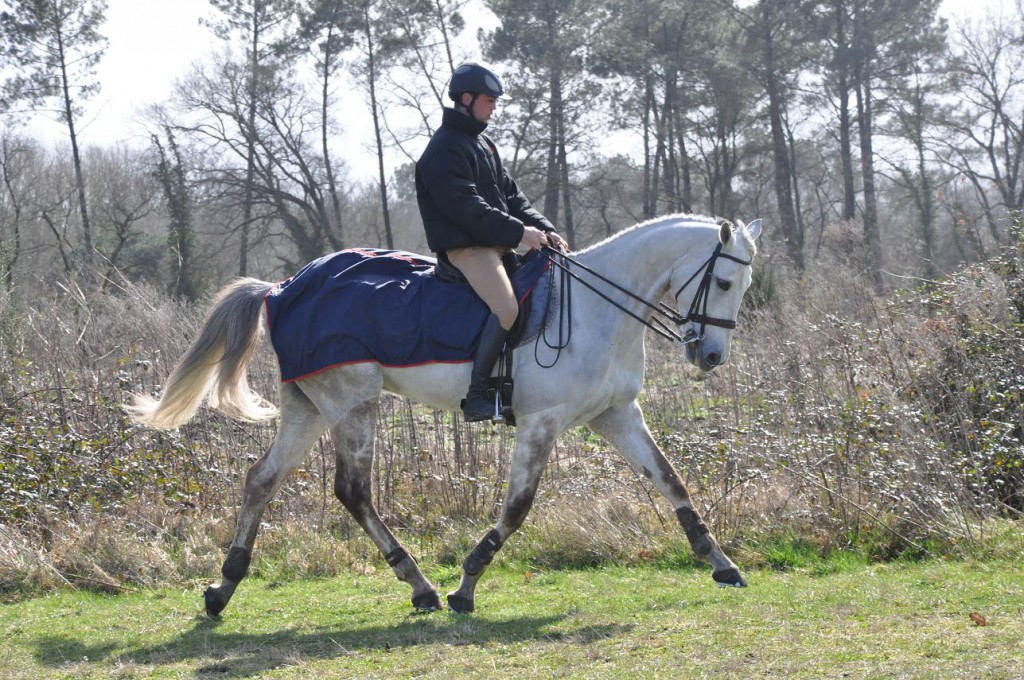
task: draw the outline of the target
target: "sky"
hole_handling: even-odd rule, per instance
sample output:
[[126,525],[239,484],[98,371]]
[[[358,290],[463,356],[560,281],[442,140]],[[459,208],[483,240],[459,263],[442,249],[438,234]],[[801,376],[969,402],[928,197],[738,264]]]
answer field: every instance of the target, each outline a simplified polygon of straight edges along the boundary
[[147,106],[166,101],[169,97],[175,80],[185,75],[193,62],[201,59],[213,49],[216,41],[209,29],[199,25],[199,17],[211,15],[213,11],[208,0],[108,0],[107,18],[102,32],[108,39],[108,48],[97,70],[97,76],[102,86],[101,92],[88,102],[86,115],[82,119],[81,132],[85,144],[108,144],[147,138],[141,115]]
[[[111,145],[118,142],[144,144],[148,140],[143,112],[147,107],[168,100],[175,81],[187,73],[191,64],[201,60],[215,48],[218,42],[207,28],[200,25],[200,17],[210,17],[214,11],[207,0],[108,0],[107,20],[103,31],[109,41],[107,51],[96,72],[103,89],[88,104],[78,127],[83,145]],[[986,9],[1001,6],[1011,9],[1014,0],[944,0],[941,12],[949,18],[982,16]],[[374,164],[370,150],[359,142],[343,147],[354,149],[356,157],[348,160],[356,175],[366,175]],[[62,140],[67,135],[58,124],[36,121],[31,129],[38,137]],[[364,123],[355,116],[347,117],[347,134],[355,140],[366,139],[370,129],[368,112]],[[363,156],[369,156],[364,163],[359,159]]]

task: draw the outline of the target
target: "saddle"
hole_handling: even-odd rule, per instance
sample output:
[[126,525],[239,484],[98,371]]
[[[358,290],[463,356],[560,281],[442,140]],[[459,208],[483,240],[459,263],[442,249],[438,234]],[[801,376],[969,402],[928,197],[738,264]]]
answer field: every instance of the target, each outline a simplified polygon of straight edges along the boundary
[[[295,381],[346,363],[375,362],[388,367],[404,367],[436,363],[472,362],[481,329],[490,311],[449,262],[402,251],[375,249],[347,249],[313,260],[293,276],[274,285],[264,298],[270,338],[278,358],[282,382]],[[551,259],[539,252],[533,252],[506,262],[521,310],[515,331],[507,343],[505,358],[499,361],[504,376],[511,376],[511,349],[535,337],[547,323],[547,303],[533,303],[539,294],[546,301],[550,288]],[[511,377],[496,386],[504,404],[511,404]]]
[[[527,329],[535,295],[531,289],[524,297],[518,299],[519,305],[519,313],[513,326],[510,330],[502,356],[511,349],[519,345]],[[459,269],[454,266],[448,258],[446,252],[441,251],[436,259],[435,275],[441,282],[469,285],[468,281]],[[524,257],[519,255],[515,251],[511,251],[502,256],[502,263],[510,280],[515,281],[517,272],[523,267]],[[508,362],[511,366],[511,357]]]

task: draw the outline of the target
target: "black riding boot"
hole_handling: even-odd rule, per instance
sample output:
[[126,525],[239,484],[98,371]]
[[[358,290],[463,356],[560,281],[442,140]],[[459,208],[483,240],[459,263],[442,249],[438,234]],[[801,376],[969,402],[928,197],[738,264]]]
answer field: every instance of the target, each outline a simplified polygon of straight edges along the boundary
[[499,357],[508,333],[501,325],[497,316],[491,313],[483,328],[474,360],[470,387],[462,405],[465,421],[470,422],[489,420],[495,415],[495,404],[493,399],[489,399],[487,393],[492,370]]

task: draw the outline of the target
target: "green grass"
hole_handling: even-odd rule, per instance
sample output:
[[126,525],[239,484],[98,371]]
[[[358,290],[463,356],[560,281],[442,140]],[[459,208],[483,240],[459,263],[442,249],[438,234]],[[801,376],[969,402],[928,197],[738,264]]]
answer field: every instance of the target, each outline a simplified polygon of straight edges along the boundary
[[[410,614],[407,589],[387,572],[288,582],[246,581],[220,620],[201,615],[200,587],[109,595],[66,592],[4,605],[0,611],[0,678],[267,677],[445,677],[497,675],[504,677],[921,677],[1015,678],[1024,673],[1020,643],[1024,636],[1024,578],[1018,562],[929,562],[867,566],[853,562],[828,569],[750,572],[748,589],[716,589],[706,571],[639,567],[531,573],[508,565],[490,570],[477,590],[477,614],[458,616],[445,611],[424,615]],[[446,566],[430,573],[443,589],[453,586],[458,571]],[[989,625],[976,626],[970,612],[981,612]]]

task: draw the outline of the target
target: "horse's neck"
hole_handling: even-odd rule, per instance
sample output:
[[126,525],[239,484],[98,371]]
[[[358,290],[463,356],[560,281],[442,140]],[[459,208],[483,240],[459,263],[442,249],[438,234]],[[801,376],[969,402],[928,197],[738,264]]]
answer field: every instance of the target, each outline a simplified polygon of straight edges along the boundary
[[[717,227],[709,226],[679,227],[679,220],[665,220],[635,228],[605,241],[580,254],[579,261],[647,300],[656,304],[668,289],[672,272],[680,261],[692,258],[694,270],[712,252]],[[648,310],[638,310],[646,318]]]

